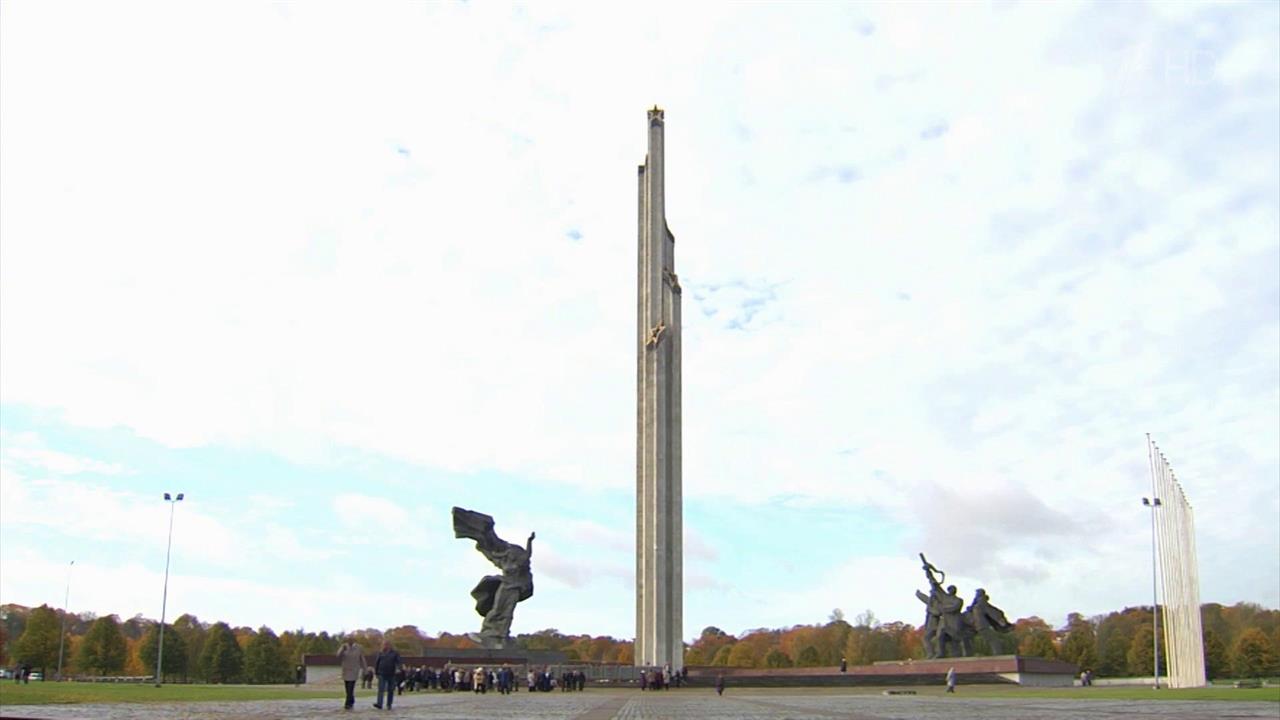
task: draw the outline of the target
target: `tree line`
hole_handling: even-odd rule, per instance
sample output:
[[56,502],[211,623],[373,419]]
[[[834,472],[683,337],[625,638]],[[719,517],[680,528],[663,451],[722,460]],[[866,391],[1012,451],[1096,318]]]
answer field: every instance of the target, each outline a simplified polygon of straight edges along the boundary
[[[371,652],[388,640],[403,656],[423,655],[426,648],[478,648],[467,636],[442,632],[433,638],[411,624],[382,631],[372,628],[337,634],[296,629],[277,633],[268,627],[232,627],[226,622],[206,623],[186,613],[165,627],[162,672],[166,681],[221,683],[291,683],[304,654],[333,654],[345,639],[352,639]],[[708,626],[686,648],[686,665],[764,668],[836,666],[844,659],[851,665],[924,658],[920,628],[901,622],[880,623],[869,609],[850,623],[837,608],[826,622],[780,629],[756,628],[736,636]],[[36,608],[8,605],[0,607],[0,666],[25,663],[50,675],[57,666],[61,636],[64,676],[149,676],[155,672],[159,624],[138,615],[123,621],[115,615],[67,614],[44,605]],[[976,655],[1015,651],[1022,655],[1061,659],[1094,671],[1098,677],[1149,675],[1152,667],[1152,608],[1134,607],[1089,618],[1073,612],[1059,629],[1034,616],[1017,620],[1005,648],[993,648],[983,637],[975,638]],[[1210,678],[1280,675],[1280,612],[1244,602],[1229,607],[1210,602],[1201,608],[1207,670]],[[563,651],[571,661],[631,664],[634,658],[633,642],[606,636],[566,635],[553,628],[515,636],[520,649]]]
[[[838,608],[824,624],[799,625],[784,629],[755,629],[734,637],[715,627],[706,627],[686,651],[686,664],[756,668],[835,666],[845,659],[850,665],[923,659],[922,628],[900,622],[880,623],[869,609],[849,623]],[[983,637],[974,638],[975,655],[1006,653],[1065,660],[1102,677],[1150,676],[1153,665],[1152,607],[1133,607],[1088,618],[1079,613],[1070,613],[1065,625],[1057,629],[1037,616],[1017,620],[1004,647],[994,647]],[[1253,603],[1238,603],[1230,607],[1211,602],[1201,607],[1207,673],[1209,678],[1280,676],[1280,610],[1269,610]],[[1160,632],[1161,673],[1166,672],[1163,636]]]

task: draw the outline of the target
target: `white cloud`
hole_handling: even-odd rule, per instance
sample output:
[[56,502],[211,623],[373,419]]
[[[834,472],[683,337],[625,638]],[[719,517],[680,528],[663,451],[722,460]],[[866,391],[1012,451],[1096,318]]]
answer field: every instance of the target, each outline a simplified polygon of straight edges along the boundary
[[[668,208],[684,288],[684,477],[687,496],[750,504],[782,495],[888,513],[912,542],[957,548],[953,564],[1017,582],[1134,558],[1105,549],[1141,545],[1143,524],[1129,506],[1145,487],[1142,433],[1152,431],[1179,465],[1197,511],[1204,558],[1228,558],[1265,536],[1264,557],[1280,557],[1274,530],[1280,430],[1278,264],[1276,40],[1253,32],[1276,18],[1273,6],[1167,8],[1042,5],[948,10],[924,17],[896,6],[697,7],[672,25],[660,9],[387,5],[352,13],[337,6],[80,7],[73,21],[38,4],[6,5],[0,31],[0,183],[6,188],[0,218],[0,401],[57,410],[73,425],[126,428],[170,446],[247,446],[318,464],[343,447],[458,472],[492,470],[541,485],[624,490],[634,478],[634,168],[643,158],[643,107],[667,107]],[[38,524],[66,474],[121,474],[124,469],[4,438],[6,515]],[[189,502],[181,529],[212,562],[258,553],[296,560],[319,559],[305,535],[281,524],[245,541],[232,523]],[[74,533],[152,543],[162,509],[133,510],[121,485],[83,485],[81,512],[108,506],[126,522],[90,518]],[[389,533],[414,543],[413,510],[361,490],[336,499],[333,510],[349,532],[378,517]],[[1205,564],[1204,595],[1280,603],[1276,583]],[[578,525],[568,536],[625,555],[629,531]],[[1109,594],[1087,595],[1100,611],[1129,601],[1140,588],[1119,574]],[[548,575],[577,588],[589,579],[552,550]],[[1051,583],[1022,605],[1058,607]],[[1212,58],[1171,78],[1166,60]],[[689,556],[716,560],[689,527]]]

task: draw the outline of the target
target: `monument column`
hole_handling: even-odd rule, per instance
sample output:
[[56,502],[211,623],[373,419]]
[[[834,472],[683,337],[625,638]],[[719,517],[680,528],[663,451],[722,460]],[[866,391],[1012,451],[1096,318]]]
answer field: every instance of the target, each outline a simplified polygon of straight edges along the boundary
[[648,156],[639,170],[637,376],[637,445],[636,624],[635,663],[640,666],[671,666],[673,670],[683,667],[682,610],[682,571],[680,286],[674,270],[674,238],[666,224],[664,202],[663,111],[655,107],[648,112]]

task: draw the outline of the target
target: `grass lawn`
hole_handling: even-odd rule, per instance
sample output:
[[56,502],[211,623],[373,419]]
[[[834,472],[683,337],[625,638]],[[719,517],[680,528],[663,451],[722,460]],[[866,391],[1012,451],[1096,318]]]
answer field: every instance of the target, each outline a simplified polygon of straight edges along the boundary
[[[1011,685],[972,685],[960,684],[955,694],[960,697],[984,698],[1102,700],[1145,700],[1162,701],[1195,700],[1266,701],[1280,703],[1280,686],[1270,686],[1263,688],[1235,688],[1228,686],[1215,686],[1203,688],[1154,690],[1143,686],[1113,687],[1034,688]],[[850,694],[879,695],[888,687],[822,688],[736,688],[729,684],[727,692],[750,695],[759,694]],[[940,696],[946,694],[942,686],[904,686],[896,689],[910,690],[921,696]]]
[[[117,683],[37,682],[17,684],[8,680],[0,682],[0,706],[36,704],[181,702],[214,701],[218,702],[317,698],[330,697],[340,701],[344,691],[341,686],[243,685],[167,684],[159,688],[147,683]],[[372,690],[357,691],[357,697],[374,694]]]

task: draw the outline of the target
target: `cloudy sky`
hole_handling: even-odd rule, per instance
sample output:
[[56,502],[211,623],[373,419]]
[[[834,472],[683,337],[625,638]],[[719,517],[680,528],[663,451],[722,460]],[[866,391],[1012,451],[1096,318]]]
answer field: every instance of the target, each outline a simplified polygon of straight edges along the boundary
[[633,636],[636,170],[645,155],[646,108],[666,109],[667,211],[684,291],[685,634],[824,621],[833,609],[919,623],[920,551],[969,594],[980,585],[1012,616],[1062,619],[1151,602],[1148,432],[1162,447],[1195,509],[1203,601],[1280,603],[1280,4],[1270,3],[713,4],[55,3],[15,0],[0,9],[0,602],[61,605],[69,574],[71,610],[159,616],[169,514],[163,491],[186,493],[175,513],[168,611],[252,626],[338,630],[414,624],[431,633],[478,629],[468,591],[490,569],[469,542],[452,538],[448,508],[456,504],[495,515],[500,534],[517,541],[535,529],[535,596],[519,607],[513,629]]

